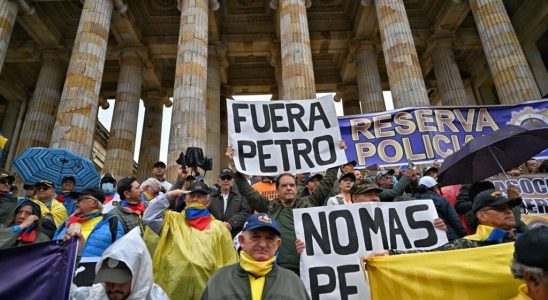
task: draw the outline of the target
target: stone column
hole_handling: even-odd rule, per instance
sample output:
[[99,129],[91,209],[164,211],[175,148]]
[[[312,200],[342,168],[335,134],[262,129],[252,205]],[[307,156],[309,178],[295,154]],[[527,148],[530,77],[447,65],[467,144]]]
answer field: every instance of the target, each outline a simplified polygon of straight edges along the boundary
[[435,44],[432,53],[432,64],[440,94],[441,100],[443,105],[448,105],[463,106],[468,104],[466,91],[455,59],[452,47],[452,40],[447,38],[438,38],[433,41]]
[[139,106],[143,76],[143,63],[139,53],[139,49],[131,48],[127,48],[122,50],[120,61],[121,68],[119,76],[115,103],[114,107],[113,116],[105,158],[103,172],[107,172],[119,177],[132,176],[133,172],[133,163]]
[[55,122],[55,118],[61,95],[66,72],[66,64],[64,60],[64,53],[58,50],[52,49],[47,49],[42,52],[42,64],[34,92],[28,107],[27,112],[21,133],[20,141],[17,150],[18,154],[30,147],[48,147],[52,134]]
[[105,61],[110,26],[113,9],[113,0],[85,0],[82,11],[69,65],[57,114],[56,121],[50,144],[50,147],[66,148],[80,154],[90,159],[93,146],[93,140],[97,118],[99,96]]
[[502,0],[469,0],[470,5],[477,27],[478,31],[489,66],[496,88],[499,99],[502,104],[518,103],[529,100],[541,99],[540,92],[524,54],[510,19],[503,4]]
[[355,63],[359,97],[363,113],[368,113],[386,111],[377,60],[377,53],[374,44],[370,41],[362,41],[357,48],[355,56]]
[[353,84],[338,84],[336,93],[334,99],[336,101],[342,100],[343,107],[343,111],[345,116],[350,115],[361,114],[360,102],[358,98],[359,96],[358,87]]
[[6,0],[0,0],[0,74],[3,66],[9,44],[10,39],[15,21],[18,11],[18,6],[14,1]]
[[307,0],[272,0],[269,5],[274,9],[279,9],[280,36],[282,73],[283,74],[282,83],[283,92],[282,99],[312,99],[316,97],[316,92],[310,41],[306,12],[306,8],[310,6],[311,2]]
[[161,137],[162,129],[163,105],[167,99],[167,94],[161,90],[151,90],[143,93],[143,98],[145,107],[145,111],[142,134],[141,141],[138,167],[137,178],[142,181],[150,177],[153,164],[159,160],[160,154]]
[[168,151],[168,164],[167,176],[170,180],[176,178],[177,166],[176,161],[180,152],[191,146],[205,148],[207,127],[206,123],[207,77],[208,33],[208,23],[209,3],[210,1],[213,9],[218,9],[219,4],[215,1],[201,0],[192,1],[184,0],[178,0],[178,7],[181,12],[179,35],[176,63],[176,68],[171,127]]
[[404,5],[402,0],[375,0],[376,11],[387,70],[390,87],[395,109],[412,106],[429,106],[429,101],[421,69],[409,23]]
[[219,171],[219,164],[221,152],[220,147],[220,96],[221,92],[220,71],[220,65],[218,49],[221,45],[210,45],[208,52],[207,79],[207,131],[205,154],[213,159],[213,170],[207,172],[207,181],[210,183],[214,183]]
[[282,67],[280,55],[281,55],[280,46],[279,41],[273,41],[273,45],[269,52],[268,59],[269,64],[274,68],[276,82],[276,86],[272,88],[272,96],[273,94],[272,100],[280,100],[283,95],[283,84]]
[[9,141],[13,138],[13,134],[15,127],[17,121],[18,113],[21,107],[22,101],[16,100],[10,100],[7,104],[4,114],[4,116],[1,127],[1,131],[4,137],[8,138]]
[[467,79],[463,79],[463,83],[467,96],[467,104],[472,105],[476,105],[479,103],[478,102],[475,95],[473,86],[471,81],[468,77]]
[[11,171],[11,165],[12,161],[16,155],[16,148],[19,142],[20,138],[23,120],[25,116],[29,101],[26,100],[21,103],[18,113],[17,118],[10,141],[8,142],[9,148],[7,157],[5,163],[5,169]]

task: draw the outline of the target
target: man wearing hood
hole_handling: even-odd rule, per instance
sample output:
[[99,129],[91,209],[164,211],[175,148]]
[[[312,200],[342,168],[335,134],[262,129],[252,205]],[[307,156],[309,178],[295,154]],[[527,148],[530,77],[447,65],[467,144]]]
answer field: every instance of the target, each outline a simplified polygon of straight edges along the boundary
[[96,275],[94,283],[91,287],[77,287],[73,284],[71,288],[70,299],[74,300],[85,299],[128,299],[169,299],[161,287],[154,283],[152,268],[152,261],[147,249],[141,237],[139,228],[135,228],[123,237],[106,249],[96,266]]

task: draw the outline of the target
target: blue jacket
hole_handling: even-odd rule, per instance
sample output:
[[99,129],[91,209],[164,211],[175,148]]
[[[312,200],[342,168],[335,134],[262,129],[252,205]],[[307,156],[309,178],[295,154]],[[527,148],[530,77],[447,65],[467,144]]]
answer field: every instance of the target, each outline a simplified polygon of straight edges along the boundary
[[449,241],[454,241],[452,240],[458,239],[466,235],[466,232],[462,223],[456,211],[449,201],[444,198],[433,191],[429,190],[423,193],[414,194],[416,199],[432,199],[439,217],[444,221],[447,227],[447,236]]
[[[124,235],[123,226],[116,216],[108,215],[103,215],[103,219],[98,223],[97,223],[92,231],[89,235],[81,255],[83,257],[101,257],[106,248]],[[57,229],[53,239],[56,240],[62,238],[68,228],[65,220]]]

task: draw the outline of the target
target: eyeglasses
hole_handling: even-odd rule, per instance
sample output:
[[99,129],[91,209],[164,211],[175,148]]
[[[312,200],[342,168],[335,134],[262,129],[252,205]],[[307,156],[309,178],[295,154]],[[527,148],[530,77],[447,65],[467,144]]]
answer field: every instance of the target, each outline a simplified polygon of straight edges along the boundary
[[232,178],[227,176],[228,177],[221,177],[220,180],[224,181],[228,181],[232,180]]
[[500,205],[502,206],[485,207],[487,208],[480,210],[482,211],[486,211],[490,210],[498,212],[504,212],[508,210],[512,210],[514,208],[508,205]]
[[10,184],[10,181],[5,179],[1,179],[3,180],[0,180],[0,184]]

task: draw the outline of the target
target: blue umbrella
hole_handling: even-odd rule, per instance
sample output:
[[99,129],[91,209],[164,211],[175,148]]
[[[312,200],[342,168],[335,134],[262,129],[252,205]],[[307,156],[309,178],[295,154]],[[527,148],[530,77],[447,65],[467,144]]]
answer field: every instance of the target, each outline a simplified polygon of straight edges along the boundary
[[24,151],[14,160],[13,164],[20,177],[27,183],[33,184],[41,180],[47,180],[51,181],[58,187],[60,187],[62,178],[66,176],[73,176],[75,179],[75,190],[79,191],[86,187],[94,186],[95,187],[99,185],[100,177],[91,161],[65,149],[59,148],[49,148],[36,147],[29,148]]

